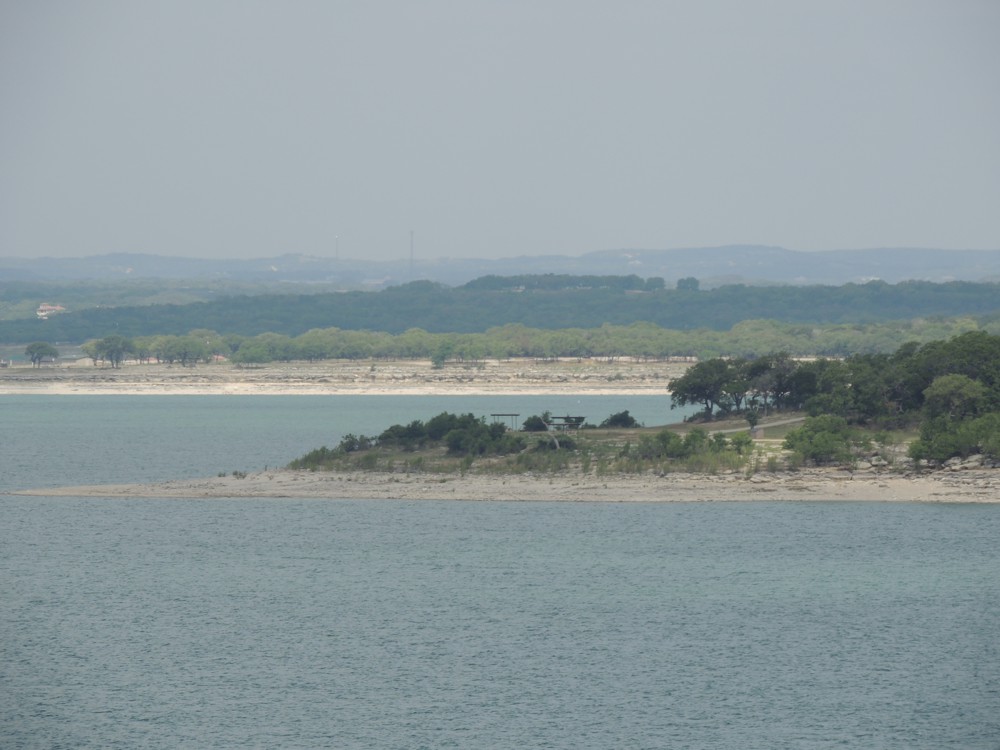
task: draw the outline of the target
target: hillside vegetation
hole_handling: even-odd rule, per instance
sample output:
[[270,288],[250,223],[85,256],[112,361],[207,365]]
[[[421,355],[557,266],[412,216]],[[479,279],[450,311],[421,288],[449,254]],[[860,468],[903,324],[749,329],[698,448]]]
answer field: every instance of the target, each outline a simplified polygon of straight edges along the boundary
[[450,288],[429,282],[416,282],[378,292],[236,296],[209,302],[175,305],[101,307],[56,315],[47,320],[27,319],[0,321],[0,343],[28,343],[36,340],[77,343],[113,333],[127,337],[183,334],[196,328],[252,337],[265,332],[293,337],[314,329],[369,330],[399,335],[413,328],[432,333],[479,333],[514,324],[542,330],[585,329],[646,323],[665,329],[725,331],[746,320],[768,320],[797,325],[857,325],[940,316],[986,316],[1000,312],[1000,284],[958,282],[938,284],[924,282],[849,284],[844,286],[778,287],[728,286],[702,292],[694,288],[662,289],[656,280],[646,280],[640,290],[625,284],[592,286],[588,277],[570,277],[557,288],[525,288],[522,282],[505,289],[495,282]]

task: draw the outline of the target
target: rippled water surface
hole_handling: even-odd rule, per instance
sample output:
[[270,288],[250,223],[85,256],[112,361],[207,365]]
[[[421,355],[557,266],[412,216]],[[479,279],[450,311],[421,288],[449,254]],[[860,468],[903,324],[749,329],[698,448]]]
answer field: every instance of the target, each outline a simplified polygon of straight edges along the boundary
[[[674,748],[1000,748],[1000,587],[997,561],[1000,515],[996,506],[858,503],[550,504],[310,500],[126,500],[0,496],[0,747]],[[25,486],[22,473],[24,453],[7,449],[0,457],[4,487]],[[162,426],[160,450],[185,455],[184,429]],[[110,471],[127,482],[143,471],[168,471],[167,462]],[[133,420],[147,419],[151,407],[122,401]],[[160,425],[187,424],[187,415],[161,416]],[[213,419],[248,420],[218,407]],[[55,467],[41,484],[66,483]],[[60,437],[55,432],[48,456],[57,461]],[[203,461],[231,461],[226,452]]]
[[391,425],[426,420],[443,411],[474,414],[489,420],[492,413],[518,413],[520,421],[547,410],[555,414],[583,415],[594,425],[618,411],[627,410],[640,422],[652,426],[679,420],[695,409],[670,410],[668,396],[366,396],[351,395],[309,396],[9,396],[0,395],[0,491],[30,487],[160,481],[282,466],[320,445],[335,446],[346,433],[376,435]]

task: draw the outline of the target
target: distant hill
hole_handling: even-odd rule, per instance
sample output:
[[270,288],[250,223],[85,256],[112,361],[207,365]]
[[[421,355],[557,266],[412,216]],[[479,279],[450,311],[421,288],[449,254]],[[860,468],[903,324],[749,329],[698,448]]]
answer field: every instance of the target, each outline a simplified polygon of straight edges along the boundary
[[210,279],[242,283],[285,282],[308,284],[333,284],[345,289],[375,289],[421,279],[457,286],[486,275],[561,274],[605,276],[634,274],[645,278],[662,277],[669,286],[685,276],[699,278],[703,289],[737,283],[756,285],[791,284],[796,285],[862,283],[876,279],[892,283],[909,280],[944,281],[1000,281],[1000,250],[955,250],[900,248],[806,252],[756,245],[732,245],[719,247],[660,250],[623,249],[598,251],[579,256],[525,256],[494,259],[456,258],[415,259],[411,267],[409,260],[379,261],[328,258],[291,254],[270,258],[236,260],[202,259],[136,254],[115,254],[76,258],[0,258],[0,281],[56,281],[148,279]]

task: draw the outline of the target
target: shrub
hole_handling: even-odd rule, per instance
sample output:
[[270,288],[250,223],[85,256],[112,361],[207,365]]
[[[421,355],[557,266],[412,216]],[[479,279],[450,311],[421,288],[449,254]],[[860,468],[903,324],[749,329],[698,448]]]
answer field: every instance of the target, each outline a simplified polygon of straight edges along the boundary
[[975,419],[957,420],[940,417],[926,420],[922,426],[920,438],[910,446],[909,455],[916,460],[925,459],[941,462],[953,457],[965,457],[977,453],[982,453],[992,458],[1000,458],[1000,413],[991,413]]
[[702,428],[694,428],[683,438],[683,444],[686,455],[691,455],[704,452],[708,449],[710,439],[708,433]]
[[747,455],[753,448],[753,441],[749,433],[740,432],[742,433],[736,433],[730,440],[731,447],[741,456]]
[[325,446],[313,450],[301,457],[290,462],[288,468],[297,470],[300,469],[308,469],[314,471],[330,463],[337,454],[336,451],[330,449]]
[[425,445],[428,439],[427,427],[421,421],[416,420],[405,426],[399,424],[393,425],[381,433],[378,438],[378,445],[385,447],[397,447],[407,450],[414,450]]
[[712,435],[709,444],[712,451],[717,452],[722,452],[726,450],[729,445],[729,441],[723,433],[719,432]]
[[853,449],[864,442],[857,432],[850,427],[844,418],[830,415],[808,417],[803,426],[789,432],[784,441],[784,447],[792,451],[802,459],[816,464],[849,463],[853,458]]
[[671,458],[682,458],[688,455],[688,449],[684,439],[677,434],[665,428],[658,433],[655,438],[660,447],[660,456]]
[[356,436],[351,433],[349,433],[343,437],[338,446],[337,450],[343,453],[349,453],[369,449],[372,444],[372,439],[364,435]]
[[531,415],[522,423],[522,430],[529,432],[540,432],[547,431],[548,427],[542,417],[535,415]]
[[[680,436],[668,429],[663,429],[654,436],[650,437],[645,435],[640,437],[637,449],[637,454],[640,459],[647,460],[666,458],[682,458],[690,455],[689,445]],[[701,434],[706,435],[702,429]],[[627,455],[627,450],[622,455]]]
[[628,409],[611,415],[600,423],[599,428],[636,428],[640,426],[638,422],[630,414]]

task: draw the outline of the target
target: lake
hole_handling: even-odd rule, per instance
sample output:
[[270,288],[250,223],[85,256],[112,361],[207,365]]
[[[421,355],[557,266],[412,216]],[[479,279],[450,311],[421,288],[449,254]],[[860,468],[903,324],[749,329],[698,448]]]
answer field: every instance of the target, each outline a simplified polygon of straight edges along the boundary
[[[166,500],[0,496],[0,745],[5,747],[572,748],[998,748],[1000,733],[1000,596],[997,561],[999,506],[880,503],[726,503],[624,505],[613,503],[486,503],[329,500]],[[321,443],[448,411],[586,414],[592,423],[624,408],[649,425],[670,420],[663,397],[621,397],[9,396],[0,398],[0,493],[33,486],[158,480],[280,465]]]

